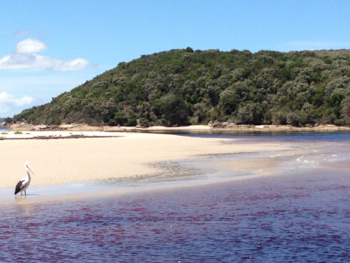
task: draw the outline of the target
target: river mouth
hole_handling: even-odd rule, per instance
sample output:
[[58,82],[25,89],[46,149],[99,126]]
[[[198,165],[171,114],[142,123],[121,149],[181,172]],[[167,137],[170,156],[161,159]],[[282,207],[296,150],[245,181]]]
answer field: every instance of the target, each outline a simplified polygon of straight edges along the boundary
[[[29,189],[27,197],[13,197],[13,189],[1,189],[0,194],[4,197],[4,191],[11,191],[11,200],[6,201],[7,205],[0,206],[2,217],[0,221],[0,261],[13,263],[13,254],[18,255],[16,260],[25,261],[28,257],[34,262],[67,262],[76,259],[88,262],[114,261],[117,257],[120,262],[233,262],[249,260],[256,262],[276,262],[280,261],[301,262],[310,261],[339,262],[349,260],[350,226],[350,186],[349,173],[350,143],[345,140],[309,141],[286,138],[281,141],[293,144],[290,149],[277,152],[244,153],[202,156],[191,160],[153,164],[162,166],[165,172],[132,178],[113,179],[56,186],[34,186]],[[64,196],[73,195],[73,189],[87,198],[59,198],[58,191]],[[92,192],[98,188],[98,195],[86,193],[88,187]],[[31,202],[47,195],[45,201]],[[30,253],[17,253],[24,249]]]
[[[27,204],[21,200],[17,204],[0,208],[2,215],[0,222],[0,247],[3,252],[0,258],[3,262],[11,262],[13,254],[20,248],[30,249],[30,258],[39,261],[51,262],[53,258],[62,262],[77,259],[91,262],[110,261],[116,258],[121,262],[140,261],[151,262],[230,262],[249,260],[256,262],[297,261],[340,261],[348,259],[350,235],[350,206],[348,173],[344,170],[320,169],[316,168],[308,171],[274,176],[265,176],[251,177],[247,180],[226,181],[221,183],[200,185],[199,187],[162,187],[149,190],[77,200],[56,201]],[[29,253],[25,255],[19,254],[17,260],[25,260]]]
[[[339,143],[325,143],[322,141],[315,144],[314,142],[291,143],[291,139],[282,137],[277,140],[281,143],[286,143],[290,145],[288,149],[276,151],[246,152],[238,152],[230,154],[217,154],[197,156],[187,160],[162,162],[150,164],[151,167],[156,168],[159,172],[151,174],[129,177],[104,179],[53,185],[31,186],[27,192],[27,196],[18,196],[14,199],[12,188],[4,188],[0,189],[0,204],[6,205],[13,204],[14,200],[18,201],[26,199],[27,204],[47,201],[102,197],[108,195],[113,195],[121,193],[128,193],[142,191],[152,191],[156,189],[174,187],[187,187],[199,185],[208,185],[226,182],[266,176],[277,176],[283,174],[291,174],[296,170],[305,173],[309,169],[321,168],[326,155],[331,156],[331,159],[338,155],[330,154]],[[223,141],[227,144],[233,143],[238,144],[250,143],[254,140],[257,143],[270,141],[270,137],[253,136],[238,140],[234,136],[232,140]],[[342,161],[345,165],[347,158],[343,160],[338,158],[338,162]],[[320,150],[325,152],[319,155]],[[320,159],[315,161],[313,158]]]

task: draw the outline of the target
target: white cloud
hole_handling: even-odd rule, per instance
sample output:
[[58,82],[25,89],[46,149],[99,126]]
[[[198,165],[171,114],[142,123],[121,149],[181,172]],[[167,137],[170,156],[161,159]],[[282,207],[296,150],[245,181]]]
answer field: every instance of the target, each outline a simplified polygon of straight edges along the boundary
[[47,50],[46,44],[36,39],[29,38],[18,43],[16,48],[16,52],[9,55],[4,56],[0,58],[0,69],[8,69],[13,70],[28,69],[45,70],[45,69],[53,71],[68,71],[81,70],[86,68],[89,64],[88,60],[81,58],[77,58],[73,60],[68,61],[52,58],[48,56],[44,56],[37,53]]
[[51,31],[47,30],[44,30],[40,32],[39,31],[39,35],[43,36],[51,34]]
[[4,113],[8,111],[9,111],[9,106],[12,105],[17,106],[21,106],[29,104],[33,102],[34,100],[34,98],[27,96],[25,96],[19,99],[14,96],[9,94],[5,92],[1,92],[0,95],[0,113]]
[[17,106],[13,104],[6,103],[7,109],[5,114],[0,113],[0,117],[11,117],[30,107],[37,105],[42,105],[51,101],[53,96],[55,97],[76,87],[82,84],[87,80],[91,79],[95,76],[104,72],[107,68],[103,68],[98,71],[94,70],[72,71],[64,72],[42,71],[35,71],[25,72],[21,71],[5,72],[8,74],[2,74],[0,70],[0,93],[5,92],[14,96],[19,99],[26,95],[34,98],[31,104],[27,104],[22,106]]
[[25,29],[22,30],[18,31],[17,30],[14,34],[13,32],[13,37],[18,38],[16,37],[20,37],[24,35],[28,35],[30,33],[29,30]]
[[30,38],[19,42],[17,45],[16,49],[16,53],[37,53],[43,51],[44,51],[47,49],[46,45],[42,42],[36,39],[32,39]]

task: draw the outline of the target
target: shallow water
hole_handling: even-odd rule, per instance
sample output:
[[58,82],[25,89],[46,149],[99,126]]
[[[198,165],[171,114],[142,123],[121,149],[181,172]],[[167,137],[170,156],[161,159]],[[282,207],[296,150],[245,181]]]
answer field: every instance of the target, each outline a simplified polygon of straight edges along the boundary
[[[0,206],[0,262],[69,262],[76,260],[83,262],[240,262],[274,262],[278,261],[299,262],[343,262],[349,260],[350,245],[350,191],[349,169],[350,143],[345,138],[314,139],[298,142],[298,138],[285,138],[281,139],[295,142],[295,147],[290,151],[277,152],[278,156],[262,153],[255,154],[210,156],[192,161],[162,164],[170,168],[166,176],[158,175],[132,180],[113,181],[112,185],[105,182],[90,182],[91,185],[102,189],[127,187],[137,189],[132,193],[89,199],[27,204],[34,196],[15,198],[15,205]],[[216,163],[237,162],[243,160],[260,162],[265,171],[271,172],[268,176],[258,171],[233,171],[228,168],[212,168]],[[266,158],[279,160],[278,165],[263,165]],[[145,184],[150,187],[139,192],[138,188]],[[247,180],[230,180],[243,175]],[[185,182],[193,182],[193,186],[180,186]],[[210,182],[210,184],[195,186],[199,182]],[[266,140],[258,136],[257,141]]]
[[18,263],[30,257],[31,262],[66,262],[76,259],[87,262],[114,262],[117,258],[119,262],[223,262],[242,261],[249,258],[256,262],[269,262],[285,260],[299,262],[312,261],[339,262],[349,257],[349,219],[350,215],[349,194],[350,185],[343,172],[331,178],[325,173],[305,177],[301,175],[281,177],[245,180],[234,183],[191,188],[182,188],[165,191],[154,191],[140,195],[136,194],[91,200],[58,202],[48,204],[20,205],[2,208],[2,218],[0,222],[0,261],[5,262],[13,262],[15,254]]

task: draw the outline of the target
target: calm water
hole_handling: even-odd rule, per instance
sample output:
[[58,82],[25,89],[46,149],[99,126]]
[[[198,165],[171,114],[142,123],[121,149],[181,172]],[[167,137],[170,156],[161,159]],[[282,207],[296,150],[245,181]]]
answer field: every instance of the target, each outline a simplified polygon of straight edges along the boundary
[[[278,158],[270,153],[211,156],[181,163],[164,163],[165,173],[137,179],[112,181],[112,186],[104,182],[90,182],[91,188],[115,187],[120,188],[127,187],[137,189],[132,193],[83,200],[25,204],[24,198],[16,198],[17,204],[0,207],[0,262],[71,262],[75,260],[82,262],[277,262],[344,262],[349,260],[350,246],[350,182],[349,177],[350,137],[348,133],[337,134],[317,135],[312,134],[300,136],[280,135],[282,137],[262,136],[246,136],[245,140],[290,142],[294,145],[291,152],[278,152]],[[268,176],[250,171],[234,171],[227,169],[210,168],[217,162],[248,160],[263,163],[268,158],[279,159],[278,165],[265,166],[272,173]],[[189,187],[181,187],[181,182],[211,182],[211,184]],[[249,179],[226,181],[238,176],[244,176]],[[142,184],[149,187],[139,192],[137,190]],[[45,195],[40,188],[32,191]],[[27,196],[28,201],[33,196]]]

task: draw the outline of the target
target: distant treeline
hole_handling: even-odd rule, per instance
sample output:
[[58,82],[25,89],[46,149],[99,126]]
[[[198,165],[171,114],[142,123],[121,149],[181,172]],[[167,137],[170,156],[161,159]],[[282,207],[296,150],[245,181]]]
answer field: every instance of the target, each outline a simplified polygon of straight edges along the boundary
[[290,124],[296,126],[313,125],[317,123],[343,125],[350,123],[350,101],[348,97],[350,89],[350,50],[329,50],[290,52],[260,51],[252,54],[249,50],[224,52],[217,50],[195,51],[189,47],[184,49],[145,55],[128,63],[122,62],[116,67],[75,88],[52,99],[51,103],[28,109],[13,117],[12,121],[25,121],[35,124],[85,123],[93,125],[135,125],[138,118],[140,125],[163,125],[168,126],[194,124],[206,124],[210,121],[231,121],[238,124]]

